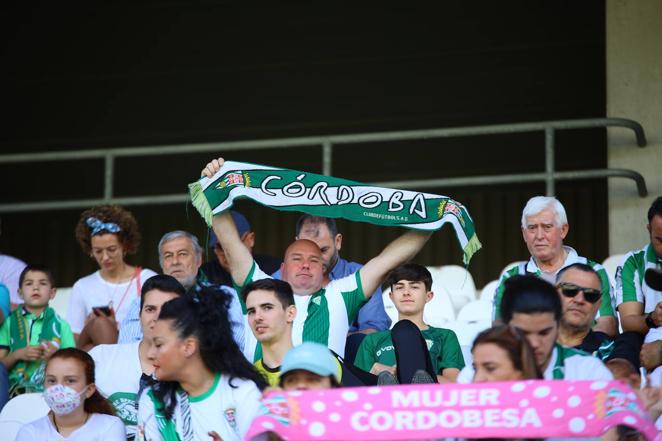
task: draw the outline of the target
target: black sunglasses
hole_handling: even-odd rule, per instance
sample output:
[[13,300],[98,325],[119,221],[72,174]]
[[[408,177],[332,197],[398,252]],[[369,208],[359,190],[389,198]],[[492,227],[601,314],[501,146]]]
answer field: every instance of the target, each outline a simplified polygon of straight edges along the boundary
[[557,285],[563,295],[570,298],[574,298],[580,291],[582,292],[585,300],[591,303],[595,303],[601,298],[602,294],[601,290],[590,288],[586,288],[570,283],[566,283],[564,282]]

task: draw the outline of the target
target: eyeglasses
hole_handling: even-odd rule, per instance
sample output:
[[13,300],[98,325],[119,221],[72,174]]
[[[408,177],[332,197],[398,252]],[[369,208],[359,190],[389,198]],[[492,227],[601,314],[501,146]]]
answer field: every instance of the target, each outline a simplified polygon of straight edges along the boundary
[[601,298],[602,294],[601,290],[591,288],[587,288],[583,287],[570,283],[560,283],[556,286],[564,296],[570,298],[574,298],[580,291],[584,293],[583,294],[585,300],[591,303],[595,303]]

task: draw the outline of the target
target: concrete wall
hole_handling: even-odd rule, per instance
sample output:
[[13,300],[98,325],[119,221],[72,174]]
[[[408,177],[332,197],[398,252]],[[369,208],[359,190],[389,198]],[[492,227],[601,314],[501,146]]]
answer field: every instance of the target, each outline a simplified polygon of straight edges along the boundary
[[645,177],[650,195],[646,198],[638,198],[633,181],[612,178],[609,183],[610,254],[622,253],[647,243],[649,239],[645,228],[647,211],[653,199],[662,194],[662,0],[606,0],[607,116],[632,118],[642,124],[648,137],[648,146],[642,149],[637,147],[631,132],[624,129],[608,129],[608,163],[610,168],[628,168],[639,172]]

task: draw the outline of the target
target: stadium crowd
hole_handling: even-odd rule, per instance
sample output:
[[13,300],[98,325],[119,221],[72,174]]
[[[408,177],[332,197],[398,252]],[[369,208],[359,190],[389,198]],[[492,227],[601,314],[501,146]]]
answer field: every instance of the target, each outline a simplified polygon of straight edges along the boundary
[[[424,308],[433,297],[431,273],[424,266],[411,262],[433,233],[409,229],[363,265],[340,257],[344,237],[333,219],[303,214],[294,227],[294,239],[281,258],[252,253],[258,238],[243,214],[228,210],[214,216],[209,245],[214,259],[203,263],[204,249],[196,236],[182,229],[166,233],[157,246],[161,273],[125,261],[141,245],[138,222],[128,210],[118,206],[98,206],[82,212],[74,233],[83,253],[95,260],[99,269],[75,282],[65,318],[48,305],[58,292],[50,269],[0,254],[0,407],[19,394],[41,392],[50,409],[48,415],[20,428],[17,440],[193,440],[242,440],[259,412],[264,390],[305,390],[379,385],[495,382],[528,379],[567,380],[623,380],[636,390],[654,420],[662,413],[662,196],[654,200],[646,216],[650,242],[626,254],[615,275],[615,286],[602,266],[564,243],[569,227],[564,206],[554,197],[532,197],[522,211],[521,230],[530,258],[502,273],[494,298],[493,326],[478,334],[471,349],[471,360],[466,360],[453,330],[429,326],[424,319]],[[386,286],[399,316],[393,325],[384,308],[381,286]],[[637,431],[620,427],[606,435],[616,439],[637,439]],[[208,163],[201,173],[210,178],[223,166],[222,158]]]

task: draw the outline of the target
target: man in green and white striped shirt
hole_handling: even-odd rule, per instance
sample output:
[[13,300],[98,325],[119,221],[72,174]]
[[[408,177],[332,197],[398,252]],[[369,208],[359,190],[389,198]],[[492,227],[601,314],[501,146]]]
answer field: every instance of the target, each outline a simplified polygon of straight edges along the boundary
[[600,264],[579,255],[574,249],[563,244],[563,240],[567,235],[569,227],[565,210],[562,204],[554,197],[536,196],[529,200],[523,210],[521,221],[521,226],[523,237],[531,256],[528,262],[522,263],[503,273],[494,298],[494,320],[500,319],[500,304],[504,289],[504,281],[515,275],[532,274],[555,285],[557,275],[560,270],[574,263],[581,263],[591,266],[599,275],[601,282],[602,300],[594,330],[603,332],[613,338],[617,333],[617,323],[615,311],[615,301],[611,284],[606,271]]
[[659,196],[652,204],[648,212],[648,223],[647,227],[650,237],[650,243],[642,248],[627,253],[617,271],[616,278],[616,295],[618,311],[624,331],[632,331],[646,334],[650,329],[662,326],[662,291],[655,290],[646,283],[644,276],[648,268],[662,269],[662,196]]
[[[414,257],[432,235],[428,231],[409,230],[385,247],[383,251],[364,265],[359,271],[344,278],[332,280],[326,285],[324,263],[321,250],[315,242],[304,239],[295,240],[286,250],[281,268],[281,278],[290,284],[293,289],[297,314],[293,324],[292,339],[295,346],[304,341],[314,341],[325,345],[341,356],[344,355],[345,342],[349,326],[356,317],[359,309],[383,281],[390,270]],[[251,254],[241,241],[233,220],[228,211],[214,216],[212,226],[228,260],[233,280],[238,289],[253,281],[270,277],[257,266]],[[213,174],[222,168],[220,160],[207,165],[205,172]],[[245,355],[251,360],[253,355],[245,351]]]

